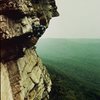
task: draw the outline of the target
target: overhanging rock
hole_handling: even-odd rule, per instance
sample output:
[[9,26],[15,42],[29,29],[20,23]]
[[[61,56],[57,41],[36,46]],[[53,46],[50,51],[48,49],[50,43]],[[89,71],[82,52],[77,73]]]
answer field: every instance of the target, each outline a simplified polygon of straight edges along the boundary
[[59,15],[57,11],[57,8],[54,0],[0,0],[0,68],[1,74],[0,80],[1,91],[0,89],[1,96],[1,100],[48,100],[49,98],[49,92],[51,91],[51,87],[52,83],[49,75],[47,71],[45,66],[43,65],[41,60],[37,54],[36,50],[35,49],[35,45],[40,37],[42,36],[48,26],[49,23],[51,18]]

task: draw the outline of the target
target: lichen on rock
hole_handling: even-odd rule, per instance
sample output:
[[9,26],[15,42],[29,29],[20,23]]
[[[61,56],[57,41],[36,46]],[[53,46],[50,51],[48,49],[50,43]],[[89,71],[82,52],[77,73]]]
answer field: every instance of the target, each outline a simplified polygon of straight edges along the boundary
[[49,23],[51,18],[59,15],[57,11],[57,8],[54,0],[0,0],[0,49],[0,66],[1,76],[0,80],[1,92],[0,90],[1,96],[1,100],[48,100],[49,98],[49,93],[51,90],[51,85],[52,83],[46,67],[43,65],[41,60],[37,54],[36,50],[35,45],[40,37],[42,36],[48,26]]

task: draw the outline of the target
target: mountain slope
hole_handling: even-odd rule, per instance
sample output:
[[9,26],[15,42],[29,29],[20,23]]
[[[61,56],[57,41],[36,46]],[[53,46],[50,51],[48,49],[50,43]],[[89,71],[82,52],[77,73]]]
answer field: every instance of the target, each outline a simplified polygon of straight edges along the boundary
[[[60,97],[59,98],[58,100],[79,100],[80,97],[80,100],[99,100],[100,94],[100,61],[100,48],[99,43],[100,45],[100,40],[98,39],[92,39],[88,40],[88,39],[83,40],[77,39],[79,40],[73,39],[46,39],[41,41],[38,43],[38,47],[37,49],[39,54],[42,58],[44,62],[47,66],[51,74],[51,75],[53,82],[53,86],[52,91],[58,93]],[[68,93],[68,88],[70,88],[72,94],[71,95],[71,96],[74,95],[72,99],[69,97],[71,99],[68,99],[68,96],[67,96],[69,92]],[[61,90],[65,94],[60,93],[60,95],[57,91],[59,86]],[[54,100],[55,100],[58,98],[57,96]],[[54,87],[58,86],[57,88]],[[52,97],[52,100],[54,99]],[[63,99],[66,98],[67,98],[67,99]],[[59,82],[60,80],[60,84]],[[76,95],[77,93],[77,97]],[[66,95],[67,97],[65,97]],[[64,97],[61,97],[62,96]]]

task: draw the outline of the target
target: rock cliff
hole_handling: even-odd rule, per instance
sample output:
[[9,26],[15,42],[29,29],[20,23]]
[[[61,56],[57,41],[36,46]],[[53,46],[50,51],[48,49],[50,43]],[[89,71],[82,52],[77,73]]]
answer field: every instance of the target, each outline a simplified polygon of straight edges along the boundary
[[34,48],[30,48],[30,49],[25,50],[25,54],[24,57],[20,58],[17,60],[10,61],[4,64],[2,62],[0,66],[1,68],[1,100],[41,100],[41,99],[45,100],[49,98],[48,92],[49,93],[51,89],[51,82],[50,77],[45,67],[42,63],[40,58],[38,56]]
[[54,0],[0,0],[0,76],[0,87],[1,85],[0,94],[1,100],[48,100],[49,98],[49,93],[51,90],[51,80],[45,66],[43,65],[41,60],[37,54],[35,47],[35,45],[39,39],[48,27],[49,22],[52,17],[55,17],[59,15],[57,11],[57,8]]

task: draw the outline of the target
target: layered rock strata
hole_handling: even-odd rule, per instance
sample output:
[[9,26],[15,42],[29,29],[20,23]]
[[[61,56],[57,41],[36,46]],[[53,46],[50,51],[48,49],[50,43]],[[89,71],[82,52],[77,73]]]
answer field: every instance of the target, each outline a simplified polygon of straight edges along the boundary
[[49,93],[51,89],[51,82],[50,77],[46,69],[46,67],[42,64],[41,60],[38,56],[34,48],[30,48],[30,49],[25,50],[25,56],[17,60],[10,61],[4,64],[2,63],[0,63],[1,71],[1,100],[39,100],[43,99],[44,100],[48,100],[49,96]]
[[49,93],[51,89],[51,82],[50,77],[45,67],[42,63],[35,49],[35,45],[40,37],[42,36],[48,26],[49,23],[51,18],[59,15],[57,11],[57,8],[54,0],[0,0],[0,87],[1,85],[0,94],[1,100],[48,100],[49,98]]

